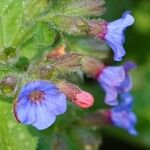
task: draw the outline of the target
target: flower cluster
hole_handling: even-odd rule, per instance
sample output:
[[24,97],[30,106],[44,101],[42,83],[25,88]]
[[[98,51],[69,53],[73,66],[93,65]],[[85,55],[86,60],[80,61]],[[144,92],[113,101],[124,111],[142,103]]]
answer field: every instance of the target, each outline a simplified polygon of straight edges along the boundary
[[67,109],[67,98],[68,98],[74,103],[78,106],[82,108],[88,108],[92,106],[94,101],[94,100],[93,96],[89,93],[85,91],[83,91],[77,87],[69,83],[65,82],[58,82],[57,85],[50,82],[46,80],[38,80],[27,83],[23,88],[22,88],[18,96],[17,100],[14,104],[14,114],[18,122],[28,125],[31,125],[35,127],[40,130],[46,129],[54,123],[56,119],[56,116],[59,115],[63,114]]
[[[103,62],[90,57],[85,57],[82,62],[84,70],[88,75],[95,78],[98,82],[106,94],[104,99],[105,103],[111,106],[115,106],[110,110],[109,109],[109,113],[101,113],[108,118],[110,118],[105,120],[111,120],[110,123],[118,127],[126,129],[130,134],[134,135],[138,134],[134,128],[135,123],[136,125],[137,120],[135,115],[132,111],[132,105],[133,98],[130,93],[130,92],[132,88],[132,79],[129,73],[132,69],[136,68],[136,66],[133,62],[127,61],[124,65],[120,66],[106,66]],[[89,23],[91,27],[90,34],[93,35],[97,36],[98,38],[103,40],[111,47],[114,52],[114,60],[117,61],[121,61],[123,56],[125,55],[125,51],[123,47],[123,44],[125,40],[124,32],[127,27],[132,25],[134,23],[134,19],[130,12],[126,11],[122,16],[122,18],[117,20],[113,22],[108,23],[104,21],[100,23],[95,22],[91,22]],[[96,29],[95,31],[94,29],[94,25]],[[105,115],[105,114],[109,114],[110,115]]]
[[118,94],[123,93],[130,92],[130,91],[132,87],[132,82],[131,78],[128,73],[129,73],[130,70],[136,67],[136,65],[135,64],[131,62],[127,62],[126,64],[122,66],[116,67],[109,66],[104,68],[100,73],[97,78],[98,81],[106,93],[105,100],[105,101],[108,105],[112,105],[113,106],[118,104],[117,98]]
[[134,125],[137,123],[137,119],[135,113],[133,112],[132,111],[133,98],[132,94],[128,93],[125,93],[120,95],[121,103],[117,106],[111,109],[110,112],[110,116],[112,124],[118,127],[126,129],[129,133],[133,135],[137,135],[137,132],[135,128],[134,129]]
[[[132,89],[132,79],[130,75],[129,76],[129,71],[137,67],[136,66],[133,62],[127,61],[124,65],[120,66],[106,66],[99,61],[94,58],[86,57],[85,57],[82,62],[85,72],[96,79],[106,94],[104,99],[105,103],[111,106],[115,106],[110,110],[109,109],[109,113],[106,111],[108,113],[102,113],[107,119],[105,120],[111,120],[109,123],[122,128],[127,129],[130,134],[134,135],[138,134],[134,128],[135,123],[136,125],[136,117],[134,113],[132,111],[132,104],[133,98],[131,93],[130,93]],[[109,114],[109,115],[105,115],[105,114]],[[92,64],[90,63],[93,62]],[[87,68],[88,65],[88,70]]]
[[124,30],[129,26],[130,26],[134,23],[134,19],[132,15],[131,16],[130,11],[126,11],[122,16],[122,18],[115,21],[107,24],[106,30],[105,34],[103,33],[104,36],[102,37],[106,42],[112,49],[114,52],[114,60],[119,61],[121,61],[123,56],[125,55],[125,51],[123,47],[123,44],[125,40],[124,34]]
[[[121,61],[123,56],[125,55],[125,50],[123,46],[123,45],[125,41],[124,31],[125,31],[127,27],[131,26],[134,22],[134,17],[132,16],[130,11],[127,11],[123,13],[122,18],[119,19],[115,21],[109,23],[109,22],[104,21],[98,22],[93,25],[93,21],[88,23],[91,25],[90,34],[95,36],[102,40],[104,40],[109,47],[112,48],[112,49],[114,53],[114,60],[117,61]],[[97,30],[94,29],[96,28]]]
[[[7,94],[7,91],[14,92],[16,99],[13,106],[14,115],[17,121],[22,124],[31,125],[40,130],[46,129],[54,123],[58,115],[64,114],[67,110],[67,100],[78,107],[85,109],[92,107],[94,103],[94,98],[90,93],[67,81],[67,75],[78,70],[83,70],[87,76],[95,79],[106,94],[105,95],[104,100],[107,105],[114,106],[103,115],[109,123],[121,128],[127,129],[129,133],[136,135],[137,133],[134,127],[137,121],[135,115],[132,111],[132,104],[133,98],[131,94],[132,86],[132,79],[129,72],[137,66],[132,62],[128,61],[123,65],[117,66],[106,65],[103,60],[100,60],[90,56],[88,53],[86,55],[75,52],[69,52],[65,51],[66,43],[65,38],[62,38],[62,32],[66,31],[71,34],[91,35],[106,43],[114,52],[114,61],[121,61],[126,52],[123,46],[125,39],[124,31],[134,23],[134,18],[129,11],[124,12],[121,18],[112,22],[108,22],[104,20],[92,19],[91,15],[97,16],[105,10],[103,7],[104,1],[102,0],[98,1],[84,0],[83,2],[79,3],[68,1],[68,5],[66,7],[67,2],[60,2],[61,10],[65,13],[62,15],[58,15],[54,17],[50,15],[51,11],[47,11],[34,20],[39,21],[44,23],[47,22],[55,27],[56,27],[58,34],[53,41],[55,42],[51,45],[45,45],[54,48],[54,50],[48,52],[45,50],[35,63],[28,64],[25,73],[20,74],[19,79],[18,76],[8,75],[0,81],[0,88],[1,92]],[[6,48],[1,55],[4,57],[7,62],[11,58],[16,59],[16,49],[12,48]],[[76,11],[72,10],[75,6]],[[64,13],[58,11],[58,14]],[[42,29],[37,33],[41,33]],[[44,41],[45,36],[42,35]],[[53,23],[49,22],[51,19]],[[32,34],[36,36],[36,33]],[[18,59],[14,62],[18,61]]]

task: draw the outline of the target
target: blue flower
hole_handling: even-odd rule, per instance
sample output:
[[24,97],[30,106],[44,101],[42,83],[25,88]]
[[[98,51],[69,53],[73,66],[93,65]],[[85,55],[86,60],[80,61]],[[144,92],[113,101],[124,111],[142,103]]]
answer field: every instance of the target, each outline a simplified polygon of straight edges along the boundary
[[123,56],[125,55],[125,51],[123,45],[124,41],[125,43],[124,31],[127,27],[132,25],[134,23],[134,19],[132,15],[131,16],[130,11],[126,11],[122,16],[123,17],[115,21],[111,22],[107,24],[107,29],[105,34],[104,39],[109,46],[111,47],[114,52],[114,60],[119,61],[121,61]]
[[105,101],[108,105],[112,105],[113,106],[118,104],[117,98],[118,94],[118,93],[122,93],[129,92],[132,88],[132,82],[131,78],[128,73],[129,73],[130,70],[135,68],[136,66],[135,64],[131,62],[127,62],[125,65],[117,67],[113,67],[109,66],[104,68],[99,75],[97,79],[101,86],[104,90],[106,92]]
[[122,102],[117,106],[111,109],[111,119],[112,123],[114,126],[128,130],[129,133],[133,135],[137,135],[137,131],[136,131],[135,127],[134,127],[137,122],[137,120],[136,116],[134,112],[132,112],[132,108],[133,96],[129,93],[123,93],[125,94],[121,94],[121,96]]
[[66,111],[67,107],[66,96],[58,90],[58,89],[55,85],[48,81],[43,80],[40,80],[36,81],[30,82],[24,86],[19,94],[18,99],[15,104],[14,107],[14,111],[16,119],[20,122],[24,124],[31,125],[35,127],[40,130],[46,129],[54,123],[57,115],[63,114]]

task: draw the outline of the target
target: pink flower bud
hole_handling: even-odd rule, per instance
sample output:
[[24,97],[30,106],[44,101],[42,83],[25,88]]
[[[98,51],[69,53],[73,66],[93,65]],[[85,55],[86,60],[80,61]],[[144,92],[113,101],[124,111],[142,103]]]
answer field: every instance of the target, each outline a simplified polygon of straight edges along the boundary
[[75,104],[83,108],[88,108],[92,106],[94,102],[94,99],[92,95],[85,91],[81,91],[80,93],[76,94],[76,101],[73,101]]
[[94,102],[94,100],[93,96],[89,93],[80,89],[80,88],[72,84],[65,81],[60,81],[62,82],[58,82],[57,85],[60,90],[68,97],[68,99],[78,106],[82,108],[88,108],[92,106]]

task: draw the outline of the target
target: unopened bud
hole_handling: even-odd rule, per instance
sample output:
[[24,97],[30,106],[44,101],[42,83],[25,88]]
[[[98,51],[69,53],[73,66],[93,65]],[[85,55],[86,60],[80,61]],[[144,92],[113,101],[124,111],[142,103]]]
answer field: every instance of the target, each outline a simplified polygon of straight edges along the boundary
[[94,100],[93,96],[89,93],[80,89],[80,88],[72,84],[65,81],[60,81],[62,82],[58,82],[57,85],[60,90],[68,97],[68,99],[72,101],[73,103],[82,108],[88,108],[92,106],[94,102]]
[[7,63],[15,63],[18,59],[18,54],[17,49],[12,47],[8,47],[8,48],[3,49],[0,55],[0,62],[4,64]]
[[82,55],[81,55],[77,53],[66,53],[66,54],[60,57],[57,57],[59,58],[55,60],[53,66],[54,64],[55,69],[59,70],[63,72],[67,72],[74,71],[76,69],[81,66],[80,60],[81,62]]
[[3,93],[8,94],[13,91],[15,90],[17,83],[17,79],[13,76],[9,75],[11,76],[5,76],[7,77],[3,78],[0,84],[0,87]]
[[47,57],[46,55],[46,60],[54,60],[64,55],[65,55],[65,46],[63,45],[59,47],[48,53]]
[[91,57],[87,57],[87,56],[83,58],[81,62],[83,67],[83,69],[87,75],[91,77],[96,78],[99,74],[105,67],[104,63],[103,62]]
[[50,65],[42,65],[36,68],[34,73],[36,73],[39,78],[42,79],[49,79],[53,74],[53,67]]
[[92,106],[94,102],[94,99],[92,95],[85,91],[81,91],[80,93],[76,94],[76,99],[75,103],[83,108],[87,108]]

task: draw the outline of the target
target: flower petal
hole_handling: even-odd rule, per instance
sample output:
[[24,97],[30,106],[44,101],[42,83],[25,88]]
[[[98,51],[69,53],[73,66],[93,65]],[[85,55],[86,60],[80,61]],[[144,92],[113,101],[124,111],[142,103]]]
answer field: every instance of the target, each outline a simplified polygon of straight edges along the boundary
[[130,112],[129,116],[131,120],[132,124],[136,124],[137,122],[137,118],[134,112]]
[[132,104],[133,98],[131,94],[127,93],[121,95],[122,101],[119,105],[111,109],[111,116],[112,124],[116,126],[127,130],[130,134],[135,135],[137,135],[137,133],[134,127],[137,122],[137,120],[136,116],[134,112],[132,112]]
[[125,77],[125,73],[123,67],[106,67],[102,72],[98,78],[98,81],[102,82],[101,81],[110,86],[118,86],[124,81]]
[[129,128],[128,131],[131,135],[136,135],[134,136],[138,135],[138,133],[135,128],[131,127],[133,128]]
[[122,100],[120,105],[123,107],[124,107],[130,111],[131,111],[133,104],[133,98],[132,94],[128,93],[123,93],[120,95],[121,99]]
[[121,92],[129,92],[132,88],[132,84],[133,86],[132,82],[132,78],[128,75],[126,75],[125,79],[118,88],[118,91]]
[[[46,92],[46,91],[51,91],[51,93],[56,93],[56,92],[59,89],[52,83],[50,81],[47,81],[47,80],[39,80],[35,82],[39,82],[37,83],[38,84],[36,88],[39,88],[39,86],[41,91],[45,91]],[[55,91],[55,92],[54,92]]]
[[107,32],[104,38],[107,44],[111,47],[114,52],[114,60],[119,61],[121,61],[123,56],[125,55],[125,51],[123,47],[123,44],[125,40],[124,34],[124,30],[129,26],[130,26],[134,23],[134,19],[132,15],[131,16],[129,11],[127,11],[121,16],[123,17],[119,19],[108,24],[107,27]]
[[35,110],[36,114],[36,119],[35,121],[32,125],[38,129],[41,130],[48,128],[50,126],[55,122],[56,116],[55,116],[52,114],[51,113],[49,109],[43,104],[38,104],[40,105],[37,105]]
[[36,120],[35,116],[35,112],[36,104],[31,103],[30,105],[30,109],[29,107],[27,114],[27,118],[24,122],[24,124],[31,124]]
[[21,103],[16,103],[15,110],[16,115],[19,120],[21,123],[25,123],[26,125],[25,121],[29,118],[28,117],[27,115],[29,110],[31,106],[31,103],[26,103],[25,105],[19,104]]
[[135,21],[133,16],[131,15],[131,11],[125,11],[122,16],[123,22],[122,26],[125,28],[132,25],[134,22]]
[[123,109],[119,111],[116,109],[112,109],[112,120],[114,125],[121,128],[127,129],[131,127],[131,124],[130,119],[128,115],[128,111],[127,113],[125,109],[124,111]]
[[27,99],[28,97],[28,95],[34,91],[41,89],[39,90],[46,92],[48,90],[52,92],[50,93],[56,93],[56,92],[58,89],[55,85],[48,81],[44,80],[40,80],[36,81],[33,81],[28,83],[21,89],[18,99],[23,99],[21,98],[26,96]]
[[102,88],[103,88],[106,93],[105,100],[104,100],[106,104],[113,106],[117,105],[118,104],[117,97],[118,94],[116,89],[114,87],[110,87],[103,83],[101,83]]
[[127,74],[130,70],[131,70],[136,68],[137,67],[136,64],[132,63],[134,62],[129,61],[124,64],[124,69]]
[[66,96],[62,93],[57,93],[57,95],[52,95],[48,93],[45,95],[45,97],[46,101],[44,102],[46,105],[50,110],[52,114],[57,115],[62,114],[66,111],[67,107]]

